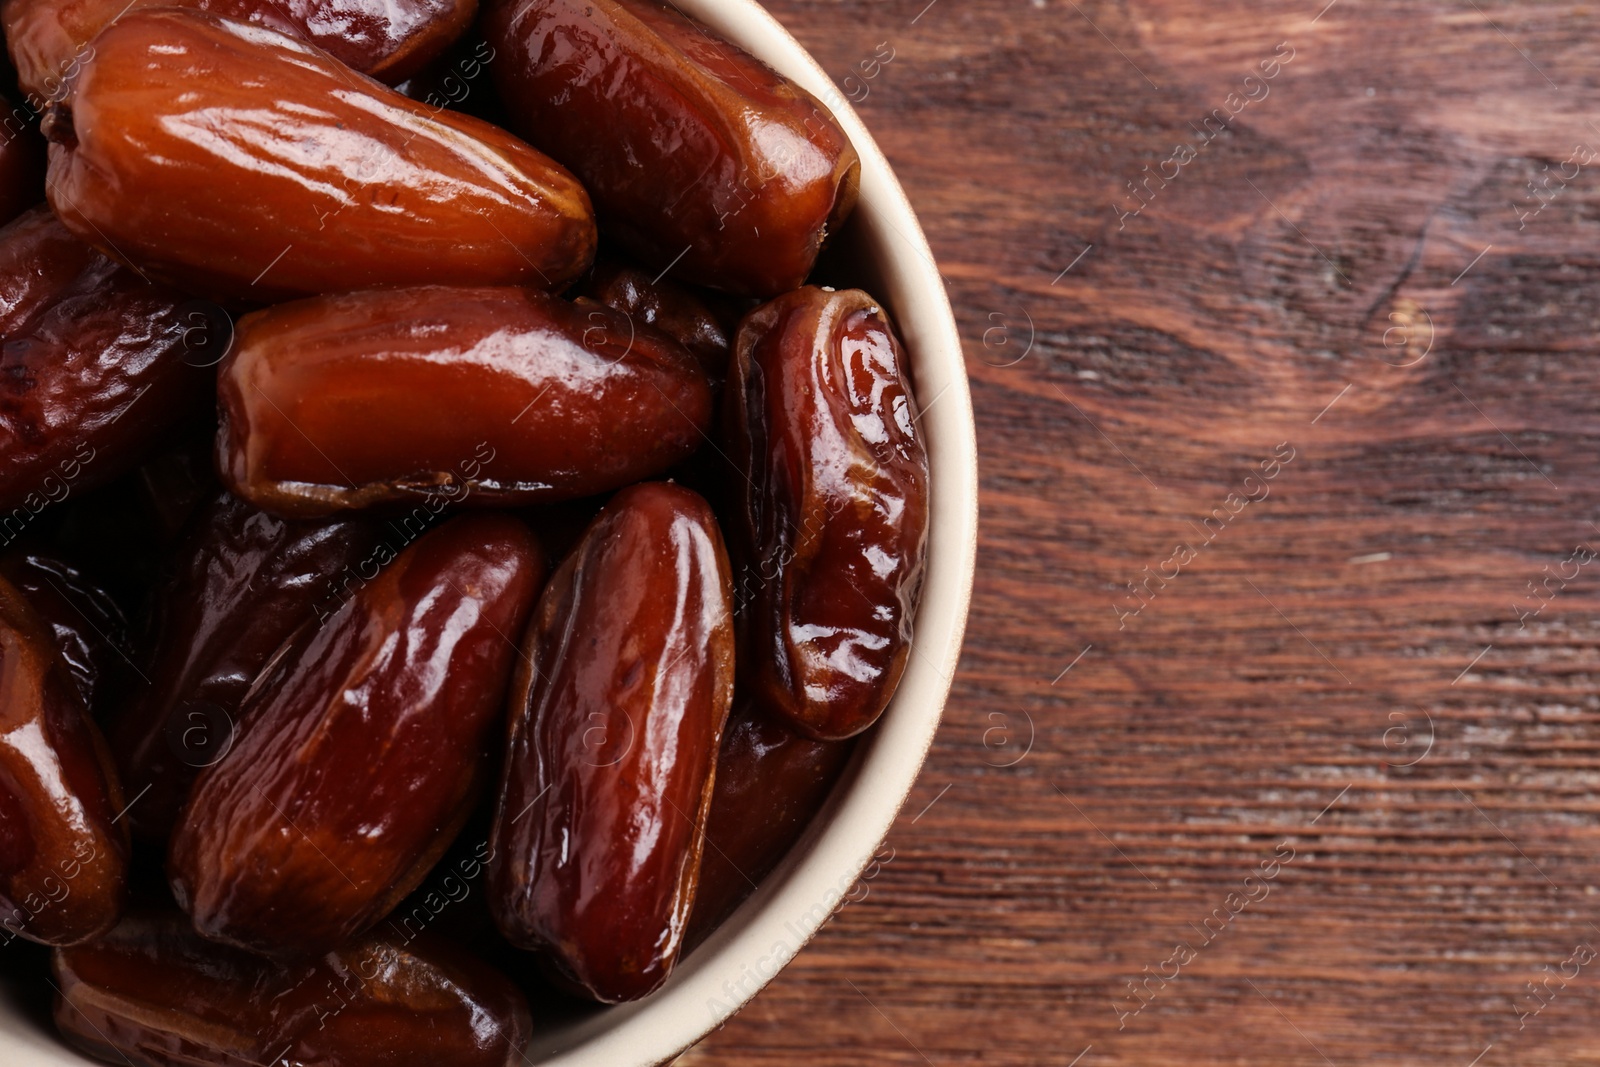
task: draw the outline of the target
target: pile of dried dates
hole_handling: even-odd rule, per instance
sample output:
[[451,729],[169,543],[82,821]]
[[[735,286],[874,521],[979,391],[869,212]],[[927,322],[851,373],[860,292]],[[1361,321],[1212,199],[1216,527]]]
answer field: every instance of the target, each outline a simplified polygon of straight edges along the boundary
[[542,996],[618,1003],[647,995],[768,874],[819,808],[905,671],[927,540],[929,472],[905,355],[882,308],[865,292],[807,285],[824,242],[852,213],[861,164],[837,121],[814,97],[669,5],[647,0],[434,0],[0,0],[8,56],[0,164],[0,933],[11,973],[48,965],[57,1028],[75,1046],[115,1064],[490,1067],[520,1063]]

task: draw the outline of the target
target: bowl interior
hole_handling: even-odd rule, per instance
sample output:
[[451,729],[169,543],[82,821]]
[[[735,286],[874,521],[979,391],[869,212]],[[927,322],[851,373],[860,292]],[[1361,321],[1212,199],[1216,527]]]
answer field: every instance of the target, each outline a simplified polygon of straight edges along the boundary
[[[680,966],[663,989],[643,1001],[614,1008],[583,1010],[566,1003],[534,1008],[545,1017],[524,1057],[530,1067],[647,1067],[665,1062],[726,1021],[792,958],[846,896],[876,851],[902,805],[932,741],[957,663],[973,575],[977,519],[976,451],[971,408],[960,345],[944,286],[911,208],[880,150],[838,90],[798,43],[755,0],[677,0],[680,7],[817,95],[837,116],[862,157],[861,195],[856,213],[832,240],[815,280],[825,285],[864,288],[886,306],[908,350],[932,470],[929,557],[910,662],[896,695],[809,830],[748,901]],[[68,1067],[93,1062],[60,1043],[48,1019],[52,987],[40,978],[47,952],[19,940],[6,947],[0,984],[0,1059],[10,1067]]]

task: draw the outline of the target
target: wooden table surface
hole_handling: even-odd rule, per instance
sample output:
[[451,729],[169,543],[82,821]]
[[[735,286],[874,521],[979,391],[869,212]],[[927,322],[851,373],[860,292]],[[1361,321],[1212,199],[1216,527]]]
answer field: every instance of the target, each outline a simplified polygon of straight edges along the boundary
[[966,341],[981,450],[983,533],[967,646],[943,728],[866,900],[850,906],[740,1015],[681,1061],[688,1065],[1440,1064],[1600,1064],[1600,744],[1600,363],[1593,355],[1600,301],[1600,11],[1566,3],[1175,0],[775,0],[774,10],[859,104],[922,217]]

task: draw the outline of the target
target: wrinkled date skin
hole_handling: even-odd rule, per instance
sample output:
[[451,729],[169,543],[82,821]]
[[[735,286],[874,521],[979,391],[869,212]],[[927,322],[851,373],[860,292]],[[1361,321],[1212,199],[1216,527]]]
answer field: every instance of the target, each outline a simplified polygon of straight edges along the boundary
[[143,797],[129,812],[133,833],[143,839],[166,841],[192,783],[203,768],[219,761],[233,744],[243,698],[253,680],[280,646],[304,624],[330,615],[396,553],[380,546],[383,530],[373,521],[301,522],[282,520],[223,492],[211,503],[175,554],[173,574],[157,601],[152,653],[144,670],[147,686],[113,721],[109,733],[127,793]]
[[100,1060],[137,1067],[250,1067],[286,1065],[328,1067],[515,1067],[533,1028],[526,999],[506,977],[442,939],[427,934],[411,939],[372,936],[303,964],[284,966],[200,938],[180,912],[140,911],[123,920],[103,940],[54,952],[56,1026],[71,1044]]
[[554,576],[534,613],[512,687],[510,744],[490,852],[489,900],[502,933],[517,947],[545,950],[558,980],[599,1001],[613,1003],[643,997],[664,982],[679,955],[695,890],[720,738],[731,698],[734,659],[726,553],[708,504],[691,491],[666,483],[646,483],[618,492]]
[[110,928],[118,919],[126,894],[128,850],[125,828],[113,822],[123,806],[122,795],[104,742],[92,721],[48,629],[14,586],[0,578],[0,939],[8,943],[15,935],[46,944],[67,945],[93,938]]
[[712,420],[712,387],[689,353],[666,336],[610,308],[578,306],[532,290],[506,288],[461,290],[433,286],[346,294],[281,305],[240,319],[233,350],[221,368],[218,466],[229,489],[259,506],[285,515],[308,516],[384,503],[439,497],[479,505],[539,503],[603,492],[661,472],[696,450]]
[[386,82],[398,82],[423,68],[466,30],[476,12],[476,0],[132,0],[0,0],[0,20],[21,87],[33,100],[60,100],[64,87],[93,53],[92,39],[111,21],[130,10],[154,6],[192,8],[262,26],[320,47],[351,68]]
[[422,880],[470,813],[481,783],[490,737],[502,723],[505,689],[520,632],[544,576],[543,557],[524,524],[504,515],[484,514],[456,518],[413,543],[321,626],[311,626],[267,668],[245,699],[242,722],[230,752],[198,777],[171,840],[168,869],[175,897],[204,936],[273,957],[294,958],[322,953],[369,928]]
[[731,345],[729,331],[709,305],[690,289],[663,278],[658,280],[643,270],[612,261],[598,262],[583,288],[583,295],[627,314],[634,320],[656,328],[680,343],[694,355],[708,378],[719,385],[726,376]]
[[765,297],[796,288],[808,276],[826,233],[838,229],[855,205],[859,175],[858,155],[828,111],[805,91],[696,22],[656,0],[488,0],[483,32],[500,57],[491,69],[517,129],[579,175],[593,197],[608,232],[655,272],[671,267],[674,277],[743,295]]
[[15,536],[10,527],[70,494],[109,480],[136,465],[182,425],[205,414],[212,398],[212,373],[185,363],[179,312],[185,297],[147,282],[77,240],[41,205],[0,230],[0,531]]
[[39,203],[44,197],[45,144],[38,133],[30,124],[27,113],[0,95],[0,225],[8,222],[26,209]]
[[135,674],[128,624],[125,615],[113,598],[78,569],[59,559],[34,552],[17,551],[0,558],[0,575],[20,591],[53,636],[57,651],[72,678],[84,704],[100,718],[100,712],[124,696]]
[[689,927],[688,944],[694,946],[721,924],[788,852],[826,800],[854,750],[854,740],[836,742],[816,741],[799,734],[775,717],[741,702],[735,706],[723,736],[707,829],[707,844]]
[[480,120],[418,103],[352,72],[331,55],[270,30],[194,11],[161,8],[132,11],[102,31],[66,100],[44,123],[51,143],[48,196],[63,223],[90,243],[200,295],[260,302],[383,285],[420,284],[559,286],[581,274],[592,260],[597,235],[587,194],[569,172],[520,141]]
[[739,573],[740,676],[750,695],[817,740],[839,740],[860,733],[878,718],[899,680],[909,654],[914,607],[923,572],[927,534],[929,469],[901,348],[882,309],[861,290],[833,292],[808,286],[755,309],[740,326],[725,402],[729,454],[739,474],[732,478],[737,503],[729,535]]

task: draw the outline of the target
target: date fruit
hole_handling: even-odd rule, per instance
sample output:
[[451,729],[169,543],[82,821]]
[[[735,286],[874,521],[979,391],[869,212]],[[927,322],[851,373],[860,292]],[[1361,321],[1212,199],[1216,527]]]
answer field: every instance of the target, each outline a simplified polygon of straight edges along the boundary
[[387,82],[399,82],[424,67],[467,29],[476,11],[476,0],[131,0],[2,0],[0,18],[22,90],[38,101],[58,100],[80,66],[93,54],[92,40],[106,25],[130,10],[154,6],[191,8],[263,26],[319,47],[353,69]]
[[518,131],[577,173],[593,197],[607,232],[654,271],[670,268],[677,278],[747,296],[769,297],[804,284],[827,232],[837,229],[855,205],[859,175],[859,156],[824,105],[792,82],[670,6],[652,0],[488,0],[483,32],[500,57],[491,69]]
[[328,53],[267,29],[187,9],[154,8],[132,11],[102,31],[66,100],[44,123],[51,144],[48,196],[66,226],[102,250],[201,295],[258,302],[377,286],[435,282],[466,285],[524,284],[553,289],[583,273],[594,256],[596,233],[588,197],[571,173],[517,139],[482,121],[415,102],[349,70]]
[[583,295],[627,314],[636,322],[641,322],[664,332],[693,353],[708,377],[719,385],[726,376],[731,345],[730,332],[705,300],[688,288],[666,279],[654,279],[645,271],[613,261],[597,262],[583,289]]
[[369,937],[304,964],[284,966],[200,939],[180,912],[132,913],[99,942],[55,951],[55,1023],[67,1041],[88,1054],[114,1064],[147,1067],[279,1065],[330,1067],[517,1067],[533,1027],[528,1004],[510,980],[444,940],[427,933],[417,938]]
[[668,483],[645,483],[618,492],[553,576],[534,613],[512,687],[510,740],[491,850],[488,897],[502,933],[517,947],[544,950],[558,980],[597,1000],[612,1003],[643,997],[664,982],[680,953],[698,875],[719,742],[731,698],[733,655],[729,570],[722,540],[709,507],[696,493]]
[[480,505],[548,502],[607,491],[661,472],[696,450],[712,420],[712,388],[690,354],[669,338],[609,307],[581,307],[532,290],[422,288],[378,290],[292,302],[247,316],[238,323],[234,349],[220,369],[218,466],[230,490],[261,507],[284,515],[309,516],[383,503],[439,497]]
[[380,542],[382,530],[373,521],[299,522],[283,520],[223,492],[215,498],[175,553],[172,577],[157,599],[152,653],[144,670],[147,686],[114,718],[109,732],[126,790],[143,798],[128,813],[135,836],[160,842],[166,840],[196,776],[227,753],[240,719],[240,705],[251,683],[281,645],[306,623],[328,616],[396,552]]
[[55,647],[76,686],[83,703],[99,719],[103,710],[125,695],[135,671],[127,619],[114,599],[80,570],[58,558],[33,552],[15,551],[0,559],[0,575],[19,590],[52,635]]
[[212,396],[212,374],[185,363],[179,313],[185,299],[173,291],[151,284],[77,240],[41,204],[0,230],[0,514],[0,529],[9,537],[47,504],[130,470],[172,433],[207,410]]
[[866,293],[806,287],[760,306],[740,324],[725,402],[727,447],[736,470],[730,543],[739,576],[740,683],[756,702],[776,710],[801,731],[818,740],[842,740],[866,729],[879,717],[905,668],[926,550],[929,469],[901,348],[882,309]]
[[264,672],[245,699],[241,725],[231,751],[197,778],[170,843],[168,868],[174,894],[203,936],[270,956],[290,959],[324,953],[373,925],[424,878],[470,813],[483,777],[490,738],[500,728],[515,644],[543,577],[543,558],[525,525],[505,515],[481,514],[455,518],[412,544],[320,626],[309,626]]
[[735,704],[722,740],[706,833],[707,841],[687,939],[691,947],[708,935],[750,894],[796,842],[826,800],[854,751],[854,741],[816,741],[799,734],[774,716],[741,701]]
[[0,925],[5,942],[16,936],[47,944],[68,945],[96,937],[114,925],[123,906],[127,882],[128,845],[125,827],[114,822],[124,803],[108,751],[46,626],[14,586],[0,578],[0,782]]

